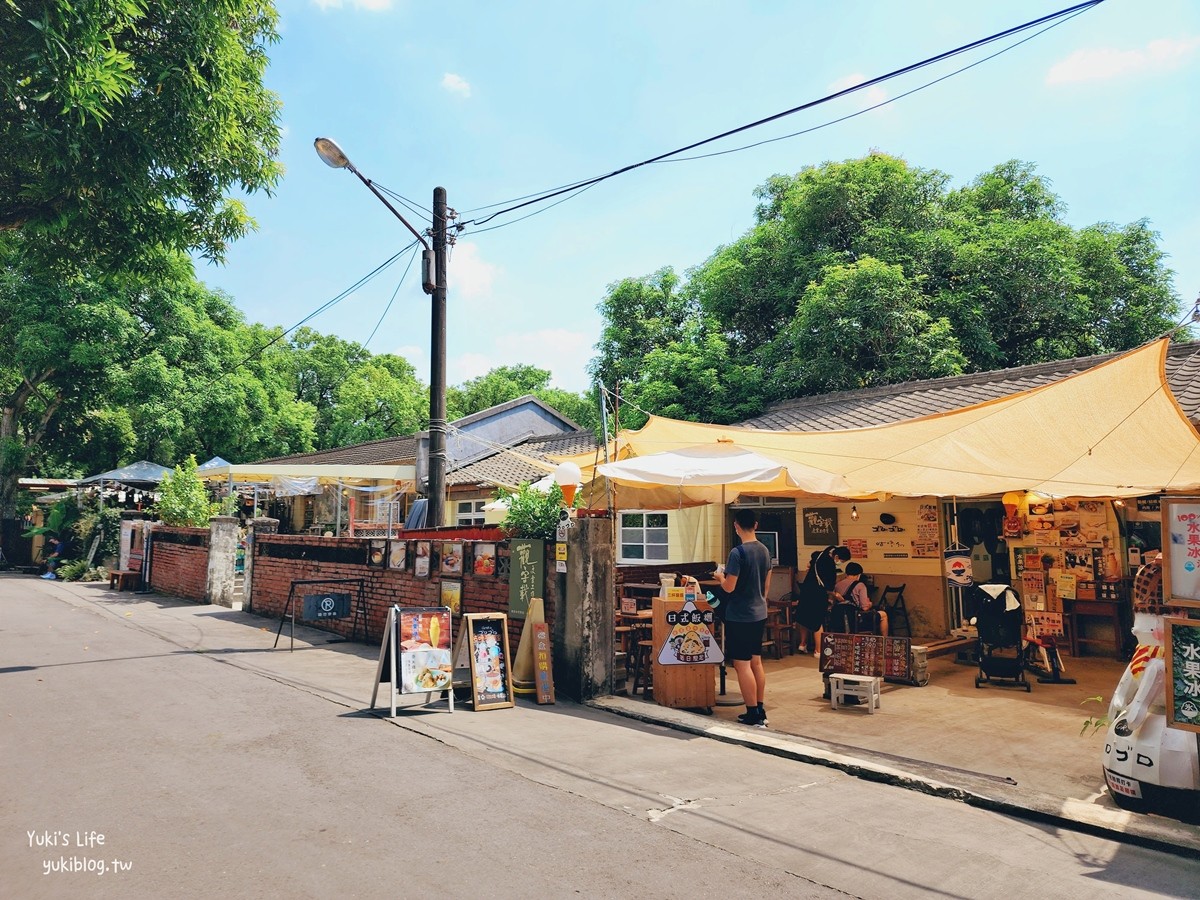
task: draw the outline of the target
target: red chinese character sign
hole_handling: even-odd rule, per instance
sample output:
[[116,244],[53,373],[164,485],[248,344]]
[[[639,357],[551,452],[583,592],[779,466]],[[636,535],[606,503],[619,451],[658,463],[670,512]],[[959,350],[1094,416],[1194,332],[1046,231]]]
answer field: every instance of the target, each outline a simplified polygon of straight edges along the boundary
[[1200,608],[1200,497],[1163,497],[1161,504],[1163,522],[1164,550],[1163,580],[1164,598],[1167,604]]

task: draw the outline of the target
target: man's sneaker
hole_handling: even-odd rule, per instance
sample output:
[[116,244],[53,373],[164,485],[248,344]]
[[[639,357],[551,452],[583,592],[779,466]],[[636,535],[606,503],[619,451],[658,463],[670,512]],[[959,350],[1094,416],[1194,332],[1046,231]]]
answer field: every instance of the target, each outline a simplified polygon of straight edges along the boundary
[[56,579],[56,575],[52,572],[47,572],[39,577],[45,580]]
[[739,715],[737,719],[740,723],[756,727],[766,727],[766,719],[759,715],[758,711],[754,710]]

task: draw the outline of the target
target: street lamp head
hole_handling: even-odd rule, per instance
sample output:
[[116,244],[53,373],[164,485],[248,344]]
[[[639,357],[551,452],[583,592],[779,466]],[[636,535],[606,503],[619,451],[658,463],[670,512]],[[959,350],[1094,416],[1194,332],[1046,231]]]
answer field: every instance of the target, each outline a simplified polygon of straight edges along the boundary
[[314,142],[314,146],[321,159],[329,166],[333,168],[352,168],[350,161],[335,141],[325,137],[318,137]]

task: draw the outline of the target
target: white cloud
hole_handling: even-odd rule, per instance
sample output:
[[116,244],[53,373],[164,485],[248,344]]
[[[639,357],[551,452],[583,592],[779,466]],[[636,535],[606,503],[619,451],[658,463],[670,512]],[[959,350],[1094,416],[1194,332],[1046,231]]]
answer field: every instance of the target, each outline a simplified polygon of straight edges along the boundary
[[593,352],[594,336],[561,328],[545,328],[532,331],[494,336],[492,348],[486,352],[468,352],[457,355],[448,365],[448,381],[453,384],[459,384],[471,378],[479,377],[497,366],[527,364],[552,372],[551,386],[577,392],[587,389],[589,383],[585,368]]
[[1094,81],[1130,75],[1163,73],[1177,69],[1187,64],[1200,46],[1200,36],[1178,39],[1163,39],[1152,41],[1142,48],[1123,50],[1111,48],[1095,48],[1078,50],[1052,66],[1048,72],[1045,81],[1049,85]]
[[[863,108],[871,107],[880,104],[888,99],[888,95],[884,89],[878,85],[870,87],[856,92],[850,96],[856,98]],[[827,88],[831,93],[847,89],[868,80],[868,76],[862,73],[853,73],[829,84]]]
[[458,75],[453,73],[446,73],[441,82],[441,86],[446,90],[451,93],[457,94],[465,98],[470,96],[471,92],[471,86],[465,79]]
[[393,0],[350,0],[346,2],[342,0],[312,0],[312,4],[323,10],[334,8],[338,9],[348,5],[354,8],[370,11],[380,11],[389,9],[393,4]]
[[477,245],[471,242],[461,241],[454,248],[448,264],[448,290],[457,296],[461,296],[469,300],[490,299],[492,292],[493,284],[501,269],[483,259]]

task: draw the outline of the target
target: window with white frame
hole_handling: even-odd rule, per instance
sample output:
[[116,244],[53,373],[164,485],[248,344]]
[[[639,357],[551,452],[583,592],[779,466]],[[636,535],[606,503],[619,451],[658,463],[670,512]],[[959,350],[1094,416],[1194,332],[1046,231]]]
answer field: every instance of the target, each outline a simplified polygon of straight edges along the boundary
[[619,562],[665,562],[668,558],[668,514],[664,512],[623,511],[620,515],[619,544]]
[[456,524],[460,526],[481,526],[485,524],[485,513],[483,508],[488,499],[475,499],[477,500],[457,501]]

